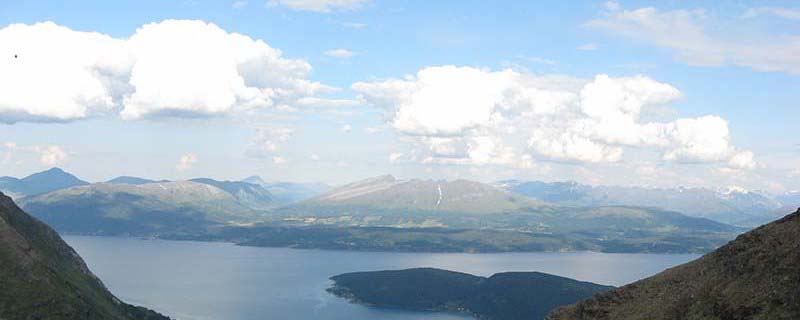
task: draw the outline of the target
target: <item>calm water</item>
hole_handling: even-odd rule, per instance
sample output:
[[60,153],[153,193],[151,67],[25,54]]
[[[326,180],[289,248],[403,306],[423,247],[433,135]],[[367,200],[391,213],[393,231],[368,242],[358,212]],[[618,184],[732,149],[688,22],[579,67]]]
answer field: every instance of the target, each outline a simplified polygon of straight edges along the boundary
[[602,284],[621,285],[659,272],[666,268],[695,259],[696,255],[614,254],[590,253],[514,253],[492,254],[381,253],[242,247],[224,243],[153,240],[143,240],[131,238],[64,236],[65,240],[76,249],[92,269],[117,296],[128,302],[149,307],[179,319],[232,319],[236,320],[287,319],[309,320],[314,319],[401,319],[405,320],[428,319],[467,319],[456,315],[376,309],[350,304],[323,291],[330,285],[329,277],[345,272],[420,267],[436,267],[486,276],[502,271],[539,271]]

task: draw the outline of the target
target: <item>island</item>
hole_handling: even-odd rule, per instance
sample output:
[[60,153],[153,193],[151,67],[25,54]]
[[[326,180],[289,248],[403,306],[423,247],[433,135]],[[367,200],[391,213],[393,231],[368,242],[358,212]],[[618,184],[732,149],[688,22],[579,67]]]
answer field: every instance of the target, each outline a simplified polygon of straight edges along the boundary
[[487,278],[464,273],[432,268],[416,268],[412,269],[348,273],[330,277],[334,284],[326,291],[355,303],[382,308],[390,308],[420,311],[434,311],[463,313],[482,319],[498,320],[535,319],[543,319],[553,309],[588,298],[597,293],[613,289],[613,287],[537,272],[508,272],[495,274]]

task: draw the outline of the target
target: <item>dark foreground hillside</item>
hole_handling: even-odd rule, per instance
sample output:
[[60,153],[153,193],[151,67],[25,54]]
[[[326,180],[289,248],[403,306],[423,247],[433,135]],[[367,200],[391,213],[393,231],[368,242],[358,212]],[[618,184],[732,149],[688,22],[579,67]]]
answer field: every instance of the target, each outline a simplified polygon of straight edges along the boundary
[[532,320],[541,319],[554,308],[586,298],[598,292],[613,288],[537,272],[517,272],[499,273],[487,278],[451,271],[429,268],[416,269],[348,273],[332,277],[335,283],[328,291],[338,296],[346,298],[354,302],[380,307],[425,311],[445,311],[466,313],[483,319],[502,320]]
[[635,319],[698,319],[709,320],[742,319],[764,320],[769,319],[800,319],[800,210],[792,214],[742,235],[735,240],[695,261],[667,270],[657,275],[614,290],[602,293],[582,302],[553,312],[548,319],[555,320],[612,319],[616,320]]
[[50,320],[69,319],[112,319],[117,320],[138,319],[159,320],[168,318],[147,309],[126,304],[114,297],[90,271],[77,253],[62,240],[51,228],[20,210],[10,198],[0,192],[0,319],[6,320],[29,319],[46,319]]

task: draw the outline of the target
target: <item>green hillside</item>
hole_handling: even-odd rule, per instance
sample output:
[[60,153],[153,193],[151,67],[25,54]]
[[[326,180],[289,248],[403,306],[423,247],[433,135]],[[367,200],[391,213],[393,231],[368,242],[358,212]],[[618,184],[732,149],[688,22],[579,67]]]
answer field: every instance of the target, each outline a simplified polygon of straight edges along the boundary
[[0,193],[0,289],[0,319],[8,320],[27,319],[69,320],[76,319],[100,320],[113,319],[169,319],[150,310],[125,304],[113,296],[89,270],[77,253],[62,240],[56,232],[46,225],[19,209],[9,197]]

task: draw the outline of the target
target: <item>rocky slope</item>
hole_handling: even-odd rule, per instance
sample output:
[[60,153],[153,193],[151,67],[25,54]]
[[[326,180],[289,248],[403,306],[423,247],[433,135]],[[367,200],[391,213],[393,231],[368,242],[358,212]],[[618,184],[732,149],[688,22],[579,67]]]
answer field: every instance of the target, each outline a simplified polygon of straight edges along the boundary
[[91,320],[112,319],[118,320],[137,319],[159,320],[167,318],[147,309],[126,304],[115,298],[89,270],[77,253],[62,240],[56,232],[46,225],[19,209],[10,198],[0,193],[0,289],[0,319],[8,320],[27,319],[87,319]]
[[735,240],[695,261],[667,270],[657,275],[593,297],[574,305],[557,310],[549,316],[549,320],[660,319],[714,320],[733,319],[800,319],[800,228],[800,210],[779,220],[739,236]]

